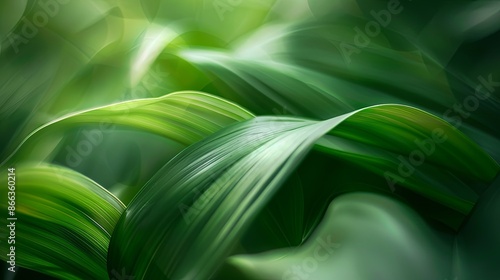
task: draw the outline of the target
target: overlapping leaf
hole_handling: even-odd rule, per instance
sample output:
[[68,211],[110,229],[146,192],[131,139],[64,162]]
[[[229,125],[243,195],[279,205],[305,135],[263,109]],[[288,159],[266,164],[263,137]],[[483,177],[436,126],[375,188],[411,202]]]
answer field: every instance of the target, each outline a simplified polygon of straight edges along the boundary
[[[489,71],[471,78],[464,77],[454,69],[449,69],[411,37],[389,29],[374,36],[367,36],[364,28],[370,21],[371,14],[364,19],[338,7],[340,11],[332,11],[327,16],[292,24],[283,24],[266,26],[235,44],[232,52],[192,47],[180,50],[178,55],[214,79],[208,88],[224,97],[235,101],[258,114],[287,114],[324,119],[383,102],[403,104],[420,108],[444,118],[483,146],[496,160],[500,159],[500,151],[495,143],[499,133],[490,116],[500,109],[500,101],[495,97],[497,82]],[[479,94],[489,98],[477,98]],[[459,47],[457,41],[452,48]]]
[[[17,219],[15,223],[15,250],[16,270],[20,266],[32,269],[56,277],[66,279],[107,279],[106,267],[108,244],[115,225],[125,207],[116,197],[90,179],[69,169],[53,165],[44,164],[38,165],[30,164],[16,165],[15,210],[13,216],[8,216],[8,199],[2,199],[0,206],[4,220],[8,217]],[[10,229],[4,225],[0,229],[0,237],[5,241],[10,234]],[[6,260],[10,247],[5,244],[0,249],[2,259]],[[7,170],[1,172],[3,186],[7,186]],[[2,197],[7,197],[8,189],[2,187]]]
[[[196,278],[210,275],[231,251],[241,234],[256,235],[236,250],[260,250],[297,244],[309,237],[332,197],[345,192],[369,190],[400,198],[423,214],[457,230],[490,180],[498,174],[498,166],[486,153],[500,160],[496,117],[499,107],[495,43],[490,40],[498,29],[496,3],[452,3],[427,0],[402,3],[403,13],[390,15],[390,23],[364,46],[355,43],[356,27],[363,29],[375,13],[387,8],[387,0],[326,1],[322,0],[280,1],[192,0],[176,3],[155,0],[117,2],[113,1],[20,1],[16,4],[3,4],[0,32],[1,142],[5,148],[0,157],[3,166],[28,160],[51,161],[71,138],[71,130],[82,126],[115,125],[164,136],[187,146],[231,124],[253,117],[243,109],[213,97],[195,93],[185,93],[154,99],[132,101],[71,114],[42,127],[19,144],[34,127],[68,112],[132,98],[156,96],[176,90],[202,90],[220,95],[261,114],[288,114],[325,119],[371,105],[390,102],[416,106],[443,117],[472,138],[472,142],[446,124],[419,111],[405,107],[392,106],[374,107],[348,117],[324,137],[335,121],[316,122],[290,118],[262,118],[230,128],[187,150],[158,173],[136,200],[123,220],[111,254],[115,265],[109,266],[110,279],[125,272],[143,280],[155,276]],[[109,205],[109,194],[81,175],[54,167],[18,165],[21,177],[28,179],[37,198],[20,189],[20,198],[39,207],[28,213],[29,226],[20,225],[23,232],[46,233],[34,236],[19,234],[25,244],[17,248],[36,257],[18,256],[29,263],[18,263],[61,278],[105,279],[103,249],[112,227],[109,221],[104,234],[83,216],[102,207],[117,210]],[[483,204],[460,235],[454,270],[461,280],[492,277],[497,256],[481,252],[495,247],[494,230],[485,234],[494,213],[491,202]],[[391,235],[402,246],[411,246],[412,252],[393,258],[388,269],[400,278],[443,278],[441,257],[449,252],[428,234],[423,242],[416,233],[429,229],[419,221],[415,232],[394,236],[389,230],[376,238],[389,248]],[[380,276],[378,268],[388,264],[377,254],[378,267],[368,260],[362,270],[348,271],[349,266],[374,251],[378,253],[385,248],[373,246],[373,251],[339,260],[330,267],[321,266],[313,276],[357,278]],[[24,23],[46,11],[46,3],[62,3],[35,36],[16,42],[4,37],[12,31],[22,36]],[[283,278],[281,267],[274,262],[257,262],[245,255],[237,267],[255,278]],[[116,144],[109,162],[117,158],[127,159],[114,170],[140,169],[125,162],[153,154],[131,149],[125,154]],[[177,39],[157,58],[161,43],[153,52],[149,41],[160,42],[164,29],[180,33]],[[412,172],[400,172],[401,161],[423,148],[415,142],[424,143],[425,162],[411,165]],[[423,266],[409,274],[392,265],[413,256],[416,251]],[[473,101],[478,86],[490,96],[473,110],[459,111],[466,100]],[[314,143],[316,154],[300,167],[300,184],[290,173]],[[351,231],[353,235],[377,229],[395,213],[376,217],[363,216],[378,225]],[[68,222],[68,212],[89,227],[58,240],[59,236],[83,225]],[[37,211],[54,206],[47,214],[56,226],[48,228]],[[443,129],[444,143],[429,143],[434,128]],[[79,234],[93,241],[83,247],[71,237]],[[92,201],[76,213],[80,194]],[[369,210],[379,213],[392,202],[383,201]],[[63,194],[52,188],[69,182],[73,185]],[[42,245],[52,248],[51,256],[38,249]],[[287,260],[311,256],[302,251]],[[401,221],[416,217],[405,210]],[[100,176],[121,176],[100,170]],[[128,65],[135,54],[140,64]],[[84,190],[94,188],[100,199]],[[245,265],[259,263],[259,271]],[[102,159],[88,157],[88,163]],[[344,205],[351,208],[354,199]],[[72,190],[83,184],[83,190]],[[239,279],[242,273],[229,277]]]
[[[401,143],[388,143],[401,153],[407,150],[406,143],[433,131],[437,122],[418,122],[429,117],[424,112],[403,106],[390,105],[367,108],[321,122],[292,118],[258,118],[231,126],[188,148],[163,167],[150,181],[133,200],[117,226],[110,245],[108,270],[117,267],[129,267],[133,269],[132,274],[141,279],[197,279],[209,277],[230,252],[253,219],[271,198],[318,139],[331,130],[342,125],[346,130],[353,129],[351,138],[356,139],[359,118],[373,118],[372,122],[368,122],[364,125],[378,128],[370,131],[375,142],[379,144],[394,137],[401,137]],[[471,173],[489,181],[498,171],[498,165],[476,145],[459,132],[448,127],[450,142],[439,148],[444,155],[455,152],[460,154],[471,163],[468,167],[477,165],[478,169]],[[450,182],[430,177],[436,181],[431,185],[417,177],[413,190],[428,199],[465,214],[469,212],[475,198],[464,199],[460,194],[462,186],[455,195],[442,191],[442,185]],[[413,117],[409,118],[402,117],[395,123],[391,118],[402,110]],[[328,150],[338,150],[342,153],[342,147],[323,145]],[[461,153],[463,148],[475,151],[471,153]],[[386,124],[391,124],[392,131],[388,131]],[[482,167],[486,167],[486,171],[478,171]],[[459,172],[466,171],[460,166]],[[407,131],[409,126],[415,129]]]
[[171,94],[158,98],[143,99],[124,102],[75,113],[69,115],[53,121],[39,128],[33,132],[21,143],[10,157],[11,162],[28,158],[33,161],[46,159],[54,154],[54,150],[66,131],[74,127],[85,124],[92,124],[101,127],[109,127],[115,125],[132,128],[166,137],[183,144],[188,145],[200,140],[221,128],[234,122],[251,118],[253,115],[244,109],[232,103],[216,97],[197,92],[182,92]]

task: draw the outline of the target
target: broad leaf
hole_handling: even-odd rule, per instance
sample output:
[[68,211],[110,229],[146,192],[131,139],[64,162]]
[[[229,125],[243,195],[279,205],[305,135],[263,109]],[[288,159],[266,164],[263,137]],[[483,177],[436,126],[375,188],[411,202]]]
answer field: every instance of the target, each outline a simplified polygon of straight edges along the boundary
[[[394,137],[393,133],[407,141],[413,141],[423,130],[428,135],[434,130],[433,123],[415,121],[428,116],[424,112],[403,106],[389,105],[367,108],[324,121],[317,122],[295,118],[272,118],[260,117],[228,127],[186,149],[162,168],[138,194],[130,204],[117,226],[110,245],[108,268],[121,267],[131,268],[135,277],[162,279],[197,279],[209,277],[225,258],[229,255],[239,239],[256,216],[276,193],[281,185],[293,171],[319,138],[343,124],[346,130],[357,128],[357,118],[373,117],[372,122],[365,123],[365,127],[381,126],[371,133],[374,139],[379,138],[377,145]],[[457,195],[442,190],[443,185],[449,181],[437,180],[434,185],[417,178],[411,189],[430,200],[467,215],[475,201],[474,197],[466,199],[460,196],[460,187]],[[469,168],[480,162],[488,168],[478,176],[489,181],[498,171],[498,165],[485,153],[460,133],[448,127],[450,142],[439,148],[445,153],[462,149],[462,145],[476,152],[470,154],[460,153],[472,163]],[[401,109],[414,117],[392,126],[393,132],[383,126],[391,121],[391,115],[400,113]],[[323,145],[328,150],[334,150],[333,146]],[[393,147],[405,151],[406,146]],[[414,126],[414,130],[407,131],[408,126]]]

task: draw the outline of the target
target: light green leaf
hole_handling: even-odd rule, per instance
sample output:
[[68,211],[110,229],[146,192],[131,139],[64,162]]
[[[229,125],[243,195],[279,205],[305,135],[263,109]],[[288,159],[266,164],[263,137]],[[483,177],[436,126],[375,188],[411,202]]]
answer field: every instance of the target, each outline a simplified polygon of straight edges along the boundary
[[[0,207],[4,221],[15,223],[15,245],[15,253],[16,267],[21,266],[53,276],[65,279],[107,279],[106,274],[107,253],[109,241],[114,227],[125,207],[116,197],[90,179],[69,169],[53,165],[43,164],[39,165],[31,164],[15,165],[15,216],[9,216],[7,194],[14,195],[5,187],[1,188],[3,198],[0,203]],[[0,229],[0,238],[5,241],[11,234],[10,228],[4,225]],[[10,246],[5,245],[0,248],[1,258],[6,261],[10,252]],[[7,170],[3,170],[0,174],[3,186],[7,186]],[[16,221],[6,221],[7,217],[16,217]]]
[[241,107],[217,97],[199,92],[179,92],[156,98],[143,99],[128,101],[74,113],[55,120],[37,129],[27,136],[8,159],[13,162],[28,158],[32,161],[43,160],[54,155],[55,146],[64,136],[66,131],[72,128],[88,124],[98,125],[99,129],[108,128],[117,125],[164,136],[185,145],[188,145],[200,140],[221,128],[234,122],[248,119],[254,116]]

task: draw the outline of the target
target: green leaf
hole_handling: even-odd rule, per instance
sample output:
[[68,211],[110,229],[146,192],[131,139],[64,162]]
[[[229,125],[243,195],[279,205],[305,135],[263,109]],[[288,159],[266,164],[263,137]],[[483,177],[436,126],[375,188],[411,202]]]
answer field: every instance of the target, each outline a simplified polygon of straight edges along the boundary
[[254,254],[236,255],[228,258],[215,279],[219,280],[240,279],[250,280],[271,279],[284,279],[288,280],[305,279],[354,279],[358,280],[379,279],[395,280],[402,279],[447,279],[451,272],[451,257],[453,238],[452,234],[440,232],[431,227],[413,210],[399,201],[380,195],[365,193],[354,193],[340,196],[331,203],[321,223],[310,237],[300,246]]
[[[365,122],[363,127],[380,126],[371,132],[378,145],[395,137],[402,137],[404,143],[420,137],[423,130],[427,136],[434,130],[433,123],[418,121],[427,117],[427,113],[404,106],[384,105],[364,109],[320,122],[294,118],[258,117],[252,120],[231,126],[187,148],[162,168],[143,188],[132,201],[117,226],[110,245],[108,271],[115,267],[126,267],[133,270],[132,275],[146,279],[207,279],[231,252],[239,239],[256,216],[276,193],[281,185],[299,164],[319,138],[343,124],[346,131],[352,127],[358,129],[357,118],[373,118],[371,122]],[[413,190],[428,199],[465,214],[470,211],[475,199],[468,201],[452,194],[443,193],[440,189],[445,182],[437,181],[435,186],[419,179]],[[483,162],[487,168],[486,176],[498,172],[498,165],[485,153],[462,134],[448,127],[451,141],[439,149],[459,152],[463,149],[472,149],[474,153],[460,153],[472,163]],[[401,114],[401,110],[412,116],[394,124],[390,116]],[[405,145],[393,147],[404,151]],[[328,150],[334,150],[332,146],[323,145]],[[355,134],[346,136],[355,139]],[[408,126],[414,128],[407,133]],[[460,149],[455,146],[458,141]],[[388,122],[391,126],[385,127]]]
[[[107,254],[108,246],[113,229],[125,207],[116,197],[90,179],[69,169],[58,166],[45,164],[24,164],[15,166],[15,219],[15,245],[16,266],[21,266],[63,279],[107,279],[106,275]],[[6,187],[1,189],[3,199],[0,203],[0,207],[4,222],[9,216],[7,194],[13,195]],[[1,258],[6,261],[11,248],[6,244],[0,248]],[[11,234],[10,229],[4,225],[0,229],[0,236],[4,241]],[[7,186],[7,170],[0,173],[3,186]]]
[[500,240],[498,237],[500,234],[500,224],[494,221],[500,212],[500,175],[495,180],[479,199],[475,208],[470,217],[464,224],[457,236],[454,244],[453,267],[454,272],[458,279],[494,279],[500,277],[500,272],[497,268],[499,263],[496,260],[500,259],[500,250],[492,248],[500,248]]
[[54,155],[54,151],[68,130],[75,127],[89,124],[98,125],[99,129],[108,128],[117,125],[151,133],[166,137],[185,145],[191,144],[202,139],[223,127],[235,122],[250,119],[253,115],[241,107],[217,97],[199,92],[178,92],[156,98],[141,99],[123,102],[70,114],[55,120],[37,129],[24,139],[21,143],[4,162],[8,160],[12,163],[24,159],[28,159],[32,161],[44,160]]

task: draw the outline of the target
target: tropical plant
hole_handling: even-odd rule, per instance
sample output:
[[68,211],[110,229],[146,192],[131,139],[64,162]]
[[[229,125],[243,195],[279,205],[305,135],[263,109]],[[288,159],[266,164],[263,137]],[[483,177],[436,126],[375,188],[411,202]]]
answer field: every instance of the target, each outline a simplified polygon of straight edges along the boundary
[[494,222],[499,209],[500,132],[496,123],[500,109],[498,58],[498,4],[491,2],[463,1],[455,4],[447,1],[347,0],[188,0],[184,1],[24,0],[0,2],[0,83],[2,148],[0,152],[1,216],[6,225],[0,227],[0,258],[6,261],[4,279],[311,279],[499,279],[500,226]]

